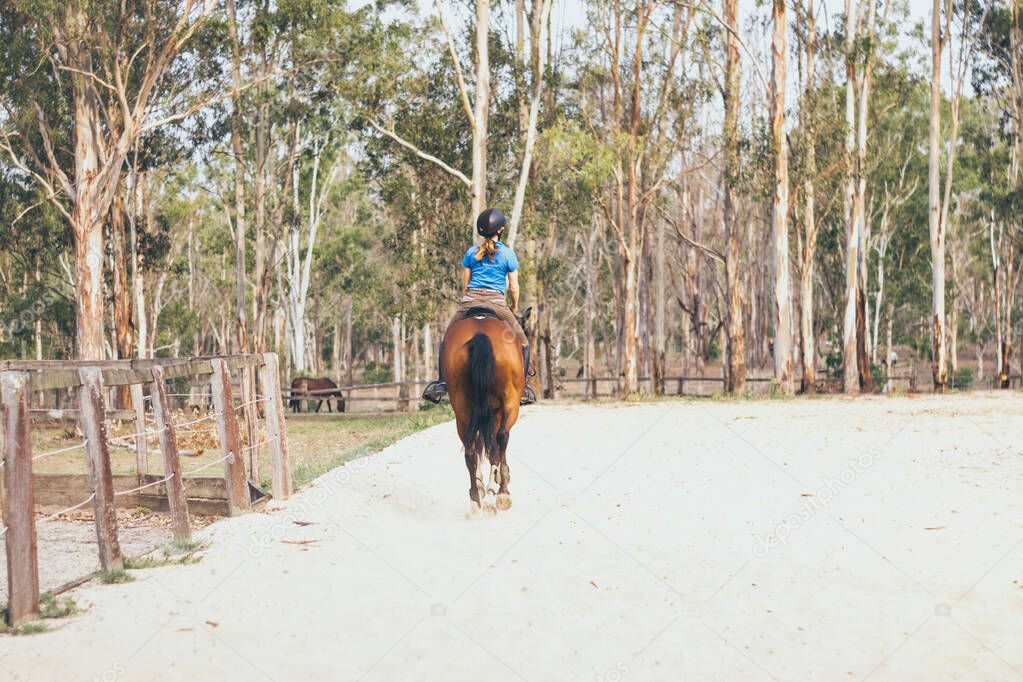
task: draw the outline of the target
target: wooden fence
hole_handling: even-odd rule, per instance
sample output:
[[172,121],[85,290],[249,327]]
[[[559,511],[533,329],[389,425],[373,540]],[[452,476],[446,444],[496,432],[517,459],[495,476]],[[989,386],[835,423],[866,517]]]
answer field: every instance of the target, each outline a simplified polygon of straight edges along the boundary
[[[324,400],[326,395],[341,392],[347,405],[346,410],[354,412],[409,411],[419,403],[421,390],[428,381],[407,381],[343,386],[329,389],[292,392],[285,387],[282,392],[285,400],[299,400],[308,412],[308,404]],[[588,399],[614,397],[618,394],[619,378],[613,377],[560,377],[557,381],[557,397]],[[705,396],[723,392],[725,380],[719,375],[678,375],[665,377],[665,394],[676,396]],[[929,375],[912,372],[906,372],[886,378],[889,390],[917,391],[929,389]],[[818,369],[817,391],[823,393],[841,392],[842,379],[829,377],[826,369]],[[751,392],[768,392],[774,381],[774,377],[750,375],[745,379]],[[985,388],[999,388],[997,377],[989,382],[975,382],[970,386],[951,386],[958,389]],[[643,376],[638,378],[641,390],[653,392],[652,378]],[[1010,380],[1010,386],[1020,387],[1020,375],[1014,375]],[[879,391],[883,389],[883,385],[874,387]]]
[[[224,471],[222,487],[228,515],[244,512],[251,507],[251,480],[259,481],[258,450],[265,446],[270,452],[272,492],[280,500],[292,494],[287,436],[276,353],[219,357],[100,361],[0,361],[0,428],[2,432],[2,460],[0,466],[0,501],[3,523],[0,533],[7,553],[8,622],[12,627],[35,617],[39,608],[39,579],[37,549],[35,480],[32,461],[79,448],[85,452],[87,498],[46,518],[51,519],[91,504],[97,536],[100,568],[108,571],[124,567],[118,539],[115,497],[141,494],[145,489],[162,495],[170,515],[174,539],[187,540],[191,534],[186,483],[198,480],[188,477],[223,461]],[[32,455],[30,395],[36,390],[76,388],[78,397],[77,417],[83,437],[81,444]],[[175,424],[167,386],[170,378],[208,376],[214,413]],[[176,437],[183,428],[206,420],[215,421],[222,457],[188,472],[182,472]],[[109,443],[119,438],[134,441],[137,475],[134,488],[125,489],[124,477],[112,476]],[[133,411],[106,410],[107,388],[129,385]],[[163,460],[163,476],[151,476],[148,467],[148,437],[157,437]],[[107,420],[130,418],[136,423],[133,435],[109,438]],[[244,414],[249,446],[243,448],[237,410]],[[266,438],[256,443],[261,406]],[[157,428],[146,428],[147,398]],[[233,382],[240,387],[241,405],[234,405]],[[255,374],[258,370],[263,395],[255,394]],[[249,472],[245,467],[245,452],[249,452]],[[211,479],[199,479],[209,488]],[[145,396],[143,386],[149,385],[149,396]]]

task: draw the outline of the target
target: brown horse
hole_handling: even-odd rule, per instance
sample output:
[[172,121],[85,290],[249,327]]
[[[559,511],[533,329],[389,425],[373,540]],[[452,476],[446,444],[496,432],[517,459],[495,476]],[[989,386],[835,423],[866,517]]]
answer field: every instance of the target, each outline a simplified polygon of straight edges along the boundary
[[307,410],[310,401],[317,400],[315,411],[317,414],[325,400],[327,404],[328,412],[332,411],[332,399],[336,399],[337,413],[345,412],[345,401],[343,393],[339,390],[338,386],[333,380],[323,377],[297,377],[292,381],[290,395],[289,405],[295,413],[301,412],[301,400],[306,400]]
[[[445,334],[441,362],[451,404],[455,414],[458,434],[463,444],[470,483],[470,513],[476,515],[482,510],[491,514],[511,508],[509,488],[510,476],[506,455],[510,431],[518,419],[520,401],[525,383],[522,360],[522,347],[506,324],[492,317],[475,315],[452,323]],[[489,501],[490,495],[496,495],[496,504]]]

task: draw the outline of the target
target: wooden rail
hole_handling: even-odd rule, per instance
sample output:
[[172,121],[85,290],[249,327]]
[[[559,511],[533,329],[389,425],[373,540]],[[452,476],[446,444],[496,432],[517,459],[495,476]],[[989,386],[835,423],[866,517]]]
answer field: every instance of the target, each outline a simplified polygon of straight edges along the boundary
[[[336,388],[301,391],[282,388],[283,400],[313,401],[326,400],[328,396],[341,392],[346,403],[375,403],[388,412],[394,411],[402,412],[414,407],[419,402],[418,389],[428,381],[409,381],[340,386]],[[562,377],[557,380],[558,386],[587,385],[585,390],[569,391],[565,397],[593,398],[598,397],[614,397],[615,387],[622,379],[614,376],[594,377]],[[687,385],[700,386],[709,384],[723,387],[724,378],[719,375],[678,375],[665,377],[666,394],[678,396],[687,395],[706,395],[707,391],[687,390]],[[927,378],[911,373],[891,375],[887,380],[891,384],[909,385],[910,390],[915,390],[917,382]],[[833,386],[841,383],[841,379],[829,377],[826,368],[818,369],[818,386]],[[775,379],[770,376],[747,376],[745,383],[758,386],[770,385]],[[642,376],[638,379],[641,385],[652,381],[651,377]],[[375,395],[364,395],[368,391],[372,391]],[[401,388],[407,389],[403,396]]]
[[102,370],[103,386],[118,386],[153,383],[153,367],[161,367],[166,380],[183,377],[212,375],[213,371],[211,361],[217,359],[225,361],[231,372],[248,367],[258,367],[264,364],[263,353],[212,357],[139,359],[94,361],[14,360],[0,360],[0,371],[12,370],[29,372],[32,390],[40,390],[76,387],[82,384],[78,371],[82,368],[94,368]]
[[[29,398],[33,391],[78,387],[78,410],[35,411],[60,418],[77,417],[83,436],[83,444],[39,454],[35,458],[78,448],[85,450],[88,495],[82,502],[55,516],[91,503],[95,523],[100,565],[105,571],[124,567],[118,536],[115,496],[163,491],[170,514],[173,536],[180,541],[191,537],[184,477],[180,467],[174,421],[166,384],[169,379],[209,375],[215,414],[201,419],[216,419],[223,457],[223,474],[228,514],[240,513],[250,508],[250,479],[259,473],[245,470],[245,449],[253,453],[253,462],[260,446],[268,448],[272,465],[272,487],[274,496],[284,500],[292,493],[287,437],[276,353],[217,357],[98,361],[0,361],[0,419],[3,425],[0,470],[0,505],[3,521],[0,533],[5,545],[8,585],[8,622],[12,627],[36,617],[39,609],[39,583],[36,534]],[[116,489],[111,471],[107,419],[122,418],[135,421],[135,439],[138,486],[128,489]],[[113,386],[131,386],[133,410],[106,410],[106,388]],[[164,478],[149,476],[146,455],[149,436],[158,435],[164,466]],[[157,426],[155,432],[147,431],[143,384],[149,384],[153,415]],[[263,407],[267,437],[263,443],[253,443],[259,404]],[[245,411],[250,446],[243,449],[236,411],[239,407]],[[245,376],[258,368],[264,395],[255,395],[255,382]],[[235,407],[232,385],[237,374],[242,404]]]

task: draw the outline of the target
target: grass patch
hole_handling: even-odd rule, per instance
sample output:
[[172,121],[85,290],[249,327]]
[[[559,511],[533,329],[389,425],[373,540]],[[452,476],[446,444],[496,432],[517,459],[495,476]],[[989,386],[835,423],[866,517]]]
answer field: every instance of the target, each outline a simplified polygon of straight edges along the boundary
[[10,630],[11,633],[17,635],[31,635],[46,632],[50,629],[47,623],[40,621],[30,621]]
[[196,552],[206,547],[203,543],[195,540],[176,540],[166,545],[160,550],[159,554],[153,553],[140,557],[128,557],[124,559],[124,568],[134,570],[161,567],[171,565],[186,565],[198,563],[201,557],[196,556]]
[[[432,406],[414,413],[385,415],[349,415],[336,419],[311,418],[300,416],[289,417],[287,427],[292,459],[292,476],[296,489],[332,469],[353,459],[377,452],[402,439],[419,431],[450,420],[454,417],[449,405]],[[262,482],[265,487],[269,487],[269,479]]]
[[50,592],[44,592],[40,597],[40,614],[41,618],[50,619],[59,619],[68,617],[77,614],[79,610],[74,600],[70,597],[59,597]]
[[117,584],[131,581],[135,579],[124,569],[99,570],[94,574],[103,584]]
[[190,540],[175,540],[168,544],[164,549],[164,553],[177,554],[193,553],[201,549],[204,549],[206,545],[202,541],[188,539]]
[[59,597],[50,592],[45,592],[40,595],[39,608],[39,619],[22,624],[16,628],[12,628],[7,625],[8,611],[6,607],[0,611],[0,634],[21,635],[28,635],[42,633],[50,630],[49,625],[42,619],[63,619],[79,613],[80,609],[71,597]]

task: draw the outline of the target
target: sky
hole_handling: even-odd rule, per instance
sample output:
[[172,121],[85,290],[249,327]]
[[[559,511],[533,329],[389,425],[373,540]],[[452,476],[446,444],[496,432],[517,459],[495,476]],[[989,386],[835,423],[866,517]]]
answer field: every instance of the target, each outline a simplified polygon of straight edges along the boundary
[[[916,67],[923,73],[929,72],[930,50],[925,43],[908,35],[910,27],[923,23],[924,35],[929,37],[932,0],[891,0],[893,16],[898,16],[902,7],[907,10],[908,20],[902,27],[904,46],[911,47],[913,53],[920,56]],[[766,79],[770,70],[770,30],[744,31],[744,41],[750,52],[742,55],[743,80],[750,78],[749,87],[757,88],[761,80],[752,73],[757,70]],[[553,0],[552,29],[555,50],[569,43],[571,31],[586,26],[585,10],[588,0]],[[448,25],[453,26],[472,20],[473,0],[440,0]],[[818,0],[817,19],[819,30],[824,31],[839,21],[844,9],[845,0]],[[754,13],[765,20],[769,18],[769,4],[763,0],[739,0],[740,23]],[[786,94],[787,108],[795,104],[798,97],[798,85],[796,78],[790,76]],[[433,0],[417,0],[421,15],[427,16],[437,12]],[[943,88],[947,93],[951,86],[946,57],[942,71]],[[492,30],[511,30],[505,19],[494,19]],[[721,0],[703,0],[718,15],[721,10]],[[494,14],[507,11],[508,3],[501,3],[502,9],[496,9],[498,0],[491,0]],[[795,55],[790,53],[791,72],[795,73]],[[954,34],[951,47],[955,51],[957,46]],[[756,64],[752,63],[750,56],[756,57]],[[758,87],[767,87],[765,82]]]
[[[585,22],[584,7],[585,3],[580,0],[555,0],[554,11],[554,21],[560,27],[573,27],[582,26]],[[909,16],[914,20],[929,19],[931,11],[932,0],[893,0],[895,2],[908,4]],[[829,16],[834,17],[842,13],[844,6],[844,0],[821,0],[820,4]],[[755,7],[757,0],[739,0],[740,17],[743,12],[744,6]],[[720,6],[720,0],[711,0],[716,7]],[[556,28],[555,33],[560,29]]]

